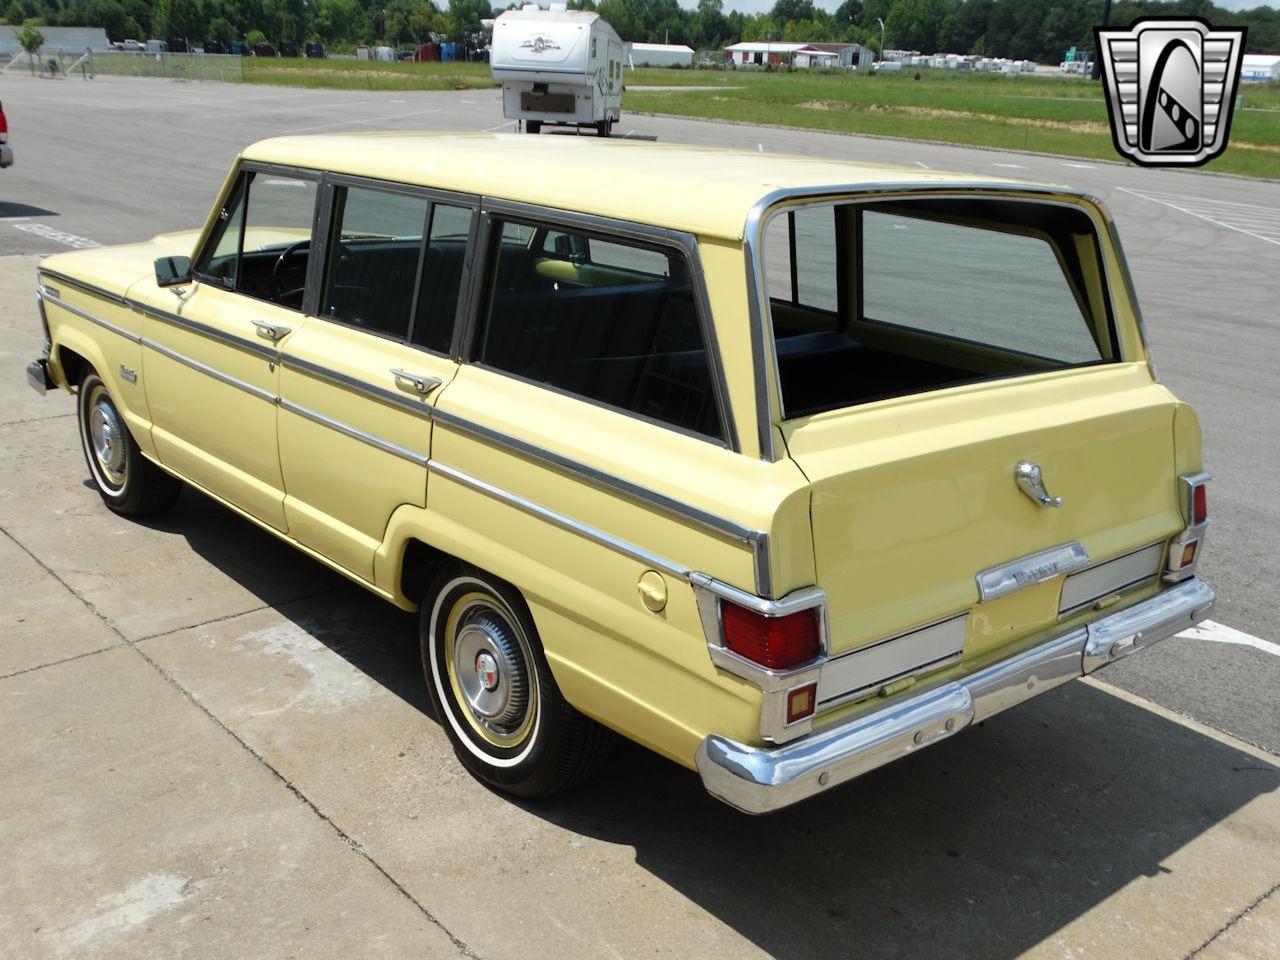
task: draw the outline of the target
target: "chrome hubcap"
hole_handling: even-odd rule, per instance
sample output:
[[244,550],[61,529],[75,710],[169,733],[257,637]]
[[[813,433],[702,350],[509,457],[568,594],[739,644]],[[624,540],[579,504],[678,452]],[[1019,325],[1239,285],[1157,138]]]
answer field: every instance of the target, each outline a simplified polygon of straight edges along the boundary
[[95,458],[102,474],[109,483],[117,487],[123,484],[125,477],[126,444],[124,430],[117,411],[103,393],[94,399],[89,419],[90,438]]
[[499,612],[485,604],[478,604],[462,615],[453,644],[454,672],[465,703],[476,723],[500,737],[513,736],[525,721],[530,705],[529,674],[524,652],[516,631]]

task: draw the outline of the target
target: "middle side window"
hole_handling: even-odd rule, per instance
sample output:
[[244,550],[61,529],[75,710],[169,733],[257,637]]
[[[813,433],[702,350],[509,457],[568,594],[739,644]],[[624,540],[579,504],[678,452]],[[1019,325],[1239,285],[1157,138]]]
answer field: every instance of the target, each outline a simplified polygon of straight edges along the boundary
[[490,254],[489,299],[476,347],[476,359],[484,365],[690,432],[715,439],[724,439],[710,365],[688,264],[681,251],[535,224],[499,221]]

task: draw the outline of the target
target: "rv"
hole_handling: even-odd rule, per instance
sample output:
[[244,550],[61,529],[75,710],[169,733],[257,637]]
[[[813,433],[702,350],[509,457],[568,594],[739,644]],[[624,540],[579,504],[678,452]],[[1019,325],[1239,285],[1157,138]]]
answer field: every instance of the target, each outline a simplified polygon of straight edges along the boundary
[[599,136],[609,136],[612,125],[620,119],[623,63],[623,45],[617,32],[594,12],[566,10],[561,4],[545,10],[531,4],[520,9],[506,11],[496,18],[493,31],[491,65],[493,79],[502,84],[504,117],[523,121],[527,132],[536,134],[547,124],[594,128]]

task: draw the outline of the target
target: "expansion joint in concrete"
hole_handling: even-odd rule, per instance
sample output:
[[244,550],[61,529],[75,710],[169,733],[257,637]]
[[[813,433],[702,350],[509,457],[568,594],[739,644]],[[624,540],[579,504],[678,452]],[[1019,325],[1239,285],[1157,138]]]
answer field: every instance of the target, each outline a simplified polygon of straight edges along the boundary
[[82,604],[122,641],[107,650],[122,646],[129,648],[192,705],[256,760],[298,800],[331,829],[343,843],[372,866],[379,873],[433,925],[440,929],[461,954],[469,960],[481,960],[472,948],[457,936],[382,865],[261,754],[216,716],[168,673],[140,647],[129,641],[114,623],[8,531],[0,525],[0,532]]
[[1183,960],[1193,960],[1264,902],[1280,890],[1280,883],[1276,883],[1234,916],[1211,936],[1184,957]]

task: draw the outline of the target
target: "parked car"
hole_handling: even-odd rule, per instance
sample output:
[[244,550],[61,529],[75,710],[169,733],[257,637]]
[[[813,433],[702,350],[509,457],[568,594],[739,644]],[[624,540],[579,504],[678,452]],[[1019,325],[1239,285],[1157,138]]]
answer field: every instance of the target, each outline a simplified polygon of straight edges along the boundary
[[529,798],[564,789],[598,767],[613,730],[699,772],[708,791],[744,811],[766,812],[822,792],[1193,625],[1212,610],[1215,593],[1196,573],[1208,517],[1197,415],[1156,380],[1116,231],[1099,201],[1063,186],[702,148],[528,137],[331,135],[267,140],[243,152],[203,230],[49,257],[38,267],[45,350],[26,370],[34,388],[71,390],[91,481],[109,509],[132,517],[161,511],[189,484],[387,601],[417,611],[429,700],[463,765],[486,784]]
[[295,41],[288,40],[280,42],[279,57],[295,58],[299,56],[299,44]]
[[0,102],[0,169],[10,167],[14,161],[14,157],[12,148],[8,141],[8,126],[7,119],[4,112],[2,102]]
[[309,58],[326,58],[326,53],[323,44],[316,42],[307,42],[305,48],[305,55]]
[[227,46],[221,41],[212,39],[204,40],[203,49],[204,54],[214,54],[219,55],[227,53]]

